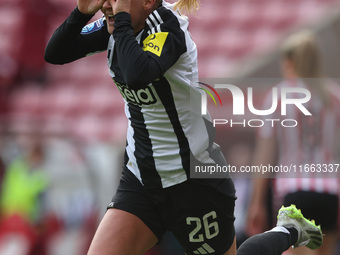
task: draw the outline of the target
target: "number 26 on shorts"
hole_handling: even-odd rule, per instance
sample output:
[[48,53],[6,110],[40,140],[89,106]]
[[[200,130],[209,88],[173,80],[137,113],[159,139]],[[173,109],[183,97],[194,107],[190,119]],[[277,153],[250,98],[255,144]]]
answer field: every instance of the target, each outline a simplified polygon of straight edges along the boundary
[[189,241],[192,242],[202,242],[206,239],[211,239],[218,235],[219,231],[219,229],[218,222],[214,220],[218,217],[215,211],[211,211],[203,216],[202,219],[201,219],[197,217],[187,217],[186,220],[187,225],[195,225],[194,229],[189,233]]

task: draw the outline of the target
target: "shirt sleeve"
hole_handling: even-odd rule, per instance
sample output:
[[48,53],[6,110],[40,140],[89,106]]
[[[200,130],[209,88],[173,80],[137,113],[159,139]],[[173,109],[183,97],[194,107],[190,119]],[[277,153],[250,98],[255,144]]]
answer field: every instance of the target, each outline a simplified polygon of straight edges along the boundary
[[[180,31],[180,36],[178,36],[179,26],[177,19],[174,15],[162,16],[166,21],[161,20],[157,25],[155,20],[151,25],[155,26],[149,36],[144,39],[142,47],[137,41],[132,27],[130,14],[122,12],[115,15],[115,28],[113,34],[115,41],[116,52],[120,69],[127,86],[133,89],[139,89],[144,87],[156,80],[160,79],[169,68],[174,65],[179,58],[181,54],[185,52],[185,46],[184,33]],[[151,13],[148,19],[154,15],[154,13]],[[160,15],[157,16],[161,19]]]
[[94,15],[88,15],[82,14],[76,7],[71,14],[60,27],[59,26],[50,39],[45,50],[45,55],[44,57],[47,62],[54,64],[65,64],[94,53],[106,50],[107,48],[108,40],[110,35],[107,30],[107,26],[105,20],[102,18],[88,25],[87,24]]
[[[149,16],[146,22],[148,26],[152,33],[143,41],[143,48],[161,67],[164,72],[168,70],[171,67],[177,62],[181,55],[187,51],[187,45],[185,33],[182,29],[180,24],[179,17],[175,16],[171,10],[162,7],[157,9],[151,14]],[[187,29],[184,24],[183,29]],[[188,21],[184,22],[188,25]]]

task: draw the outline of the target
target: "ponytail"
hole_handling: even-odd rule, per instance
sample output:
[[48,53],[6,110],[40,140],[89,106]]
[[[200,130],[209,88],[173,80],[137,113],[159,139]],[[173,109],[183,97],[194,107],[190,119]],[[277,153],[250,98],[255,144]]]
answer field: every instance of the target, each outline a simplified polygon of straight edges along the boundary
[[198,10],[199,8],[199,0],[179,0],[179,1],[175,3],[175,9],[177,9],[182,12],[185,12],[190,13]]

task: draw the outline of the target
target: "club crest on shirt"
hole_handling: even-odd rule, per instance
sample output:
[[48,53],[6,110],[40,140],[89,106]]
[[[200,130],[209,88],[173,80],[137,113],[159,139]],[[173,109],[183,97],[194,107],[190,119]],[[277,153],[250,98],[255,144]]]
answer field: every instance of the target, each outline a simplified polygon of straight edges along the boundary
[[147,37],[143,42],[143,49],[144,51],[148,51],[155,54],[155,55],[160,56],[162,52],[166,39],[168,35],[168,32],[161,32],[153,34],[152,34]]
[[103,28],[104,23],[103,22],[103,18],[100,19],[89,24],[84,27],[83,28],[81,32],[81,34],[89,34],[99,30],[102,26]]

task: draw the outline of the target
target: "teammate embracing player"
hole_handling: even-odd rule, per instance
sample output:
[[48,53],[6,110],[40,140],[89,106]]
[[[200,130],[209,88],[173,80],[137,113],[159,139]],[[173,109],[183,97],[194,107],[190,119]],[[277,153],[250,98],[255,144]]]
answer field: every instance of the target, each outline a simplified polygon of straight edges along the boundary
[[[161,0],[78,0],[76,8],[60,27],[55,31],[46,48],[45,60],[53,64],[65,64],[94,53],[107,50],[109,73],[124,98],[126,115],[128,120],[127,141],[122,177],[118,189],[99,226],[88,251],[88,255],[140,255],[158,243],[166,230],[172,231],[188,255],[201,254],[231,255],[236,253],[234,222],[235,188],[231,178],[217,179],[190,179],[190,164],[197,162],[204,164],[216,163],[220,165],[227,164],[217,144],[214,143],[214,131],[210,120],[200,115],[200,109],[194,109],[190,104],[190,96],[196,94],[200,99],[200,91],[191,81],[198,80],[197,53],[196,47],[188,31],[188,19],[180,14],[179,10],[185,9],[189,10],[198,8],[197,0],[181,0],[174,5]],[[293,205],[279,210],[277,227],[270,231],[250,238],[238,249],[237,255],[254,254],[263,255],[280,254],[293,245],[297,246],[306,245],[313,250],[322,244],[321,229],[305,218]],[[94,23],[86,26],[89,21],[100,9],[105,16]]]

